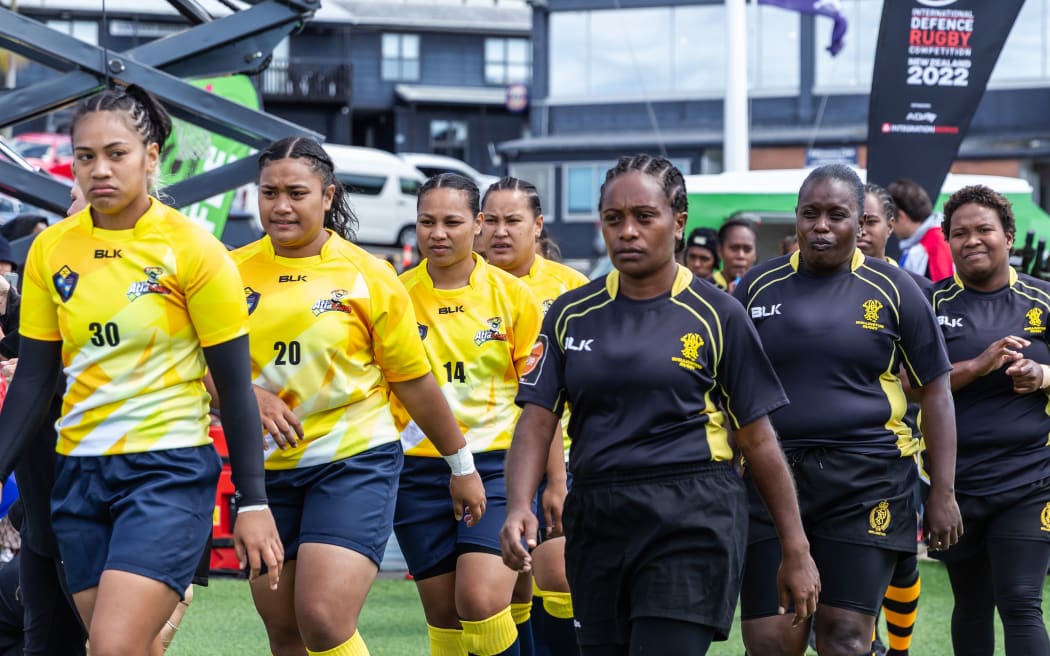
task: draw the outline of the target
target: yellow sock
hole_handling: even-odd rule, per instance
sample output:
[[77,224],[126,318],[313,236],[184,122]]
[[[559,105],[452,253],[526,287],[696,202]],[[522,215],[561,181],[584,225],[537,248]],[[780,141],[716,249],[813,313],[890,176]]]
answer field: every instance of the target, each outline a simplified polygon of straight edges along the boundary
[[559,592],[543,591],[543,602],[544,610],[551,616],[560,619],[570,619],[574,617],[571,593]]
[[533,595],[535,597],[541,597],[546,593],[541,589],[540,589],[535,580],[535,578],[532,579]]
[[467,653],[462,639],[463,629],[453,629],[441,628],[428,625],[428,634],[430,645],[430,650],[431,656],[466,656]]
[[531,602],[522,602],[518,603],[512,602],[510,606],[511,615],[515,624],[519,625],[527,621],[531,618],[532,603]]
[[369,652],[359,632],[355,631],[353,635],[345,642],[331,649],[322,651],[314,651],[307,648],[307,654],[311,656],[369,656]]
[[460,620],[463,627],[463,643],[466,648],[467,653],[479,656],[494,656],[507,650],[518,639],[517,628],[511,613],[510,606],[496,614],[480,621],[472,621]]

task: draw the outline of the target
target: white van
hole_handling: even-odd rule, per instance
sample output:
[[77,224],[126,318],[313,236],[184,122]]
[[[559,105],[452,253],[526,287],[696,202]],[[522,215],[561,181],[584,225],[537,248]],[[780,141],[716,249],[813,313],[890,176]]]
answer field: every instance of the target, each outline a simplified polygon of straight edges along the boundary
[[498,177],[481,173],[469,165],[462,161],[448,156],[423,153],[398,153],[399,157],[419,170],[428,178],[444,173],[455,173],[473,180],[477,185],[482,196],[490,185],[498,181]]
[[391,153],[371,148],[330,144],[323,145],[332,159],[337,177],[350,193],[350,204],[358,220],[355,242],[369,244],[402,246],[415,243],[416,202],[419,188],[426,179],[417,169]]

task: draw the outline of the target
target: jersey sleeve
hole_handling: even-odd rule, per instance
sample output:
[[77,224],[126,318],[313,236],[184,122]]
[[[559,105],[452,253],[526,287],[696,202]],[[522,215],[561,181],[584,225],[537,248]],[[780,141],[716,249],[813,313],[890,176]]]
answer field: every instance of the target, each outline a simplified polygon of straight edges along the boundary
[[371,319],[373,347],[376,360],[388,381],[397,382],[413,380],[425,375],[431,370],[419,332],[419,328],[411,299],[406,289],[392,269],[383,269],[371,273],[378,280],[371,293],[372,315]]
[[[788,404],[788,400],[777,376],[764,350],[754,325],[746,316],[742,307],[735,303],[728,303],[725,308],[724,343],[716,372],[716,379],[726,398],[726,409],[734,429],[738,429]],[[741,294],[742,285],[738,285],[736,293]]]
[[202,347],[207,347],[226,342],[248,333],[248,317],[241,277],[231,257],[222,244],[208,235],[195,240],[187,240],[179,245],[188,265],[180,281],[185,292],[187,310]]
[[899,312],[899,320],[900,342],[903,364],[913,387],[923,386],[937,377],[951,370],[943,335],[932,309],[923,292],[914,284],[898,284],[901,301]]
[[528,365],[529,359],[540,332],[543,315],[540,305],[532,291],[523,287],[517,295],[517,313],[515,322],[513,326],[513,358],[516,371],[520,379]]
[[[52,283],[47,273],[45,258],[45,244],[43,239],[37,238],[31,246],[27,258],[22,292],[23,296],[19,329],[20,334],[28,338],[43,341],[61,341],[61,336],[58,318],[58,308],[55,298],[51,293]],[[66,284],[75,284],[75,280],[68,277],[77,275],[71,271],[66,278]]]
[[542,328],[532,345],[524,364],[519,370],[520,374],[516,403],[521,407],[529,403],[543,407],[560,416],[563,411],[566,399],[564,363],[564,356],[556,337],[557,302],[544,319]]

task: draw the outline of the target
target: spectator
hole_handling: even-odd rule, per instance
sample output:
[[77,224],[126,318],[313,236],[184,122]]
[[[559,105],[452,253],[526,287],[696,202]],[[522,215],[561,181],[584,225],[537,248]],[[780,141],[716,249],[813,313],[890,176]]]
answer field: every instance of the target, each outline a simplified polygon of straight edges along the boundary
[[933,212],[933,205],[926,191],[912,180],[900,179],[889,185],[888,189],[897,208],[897,219],[894,232],[900,241],[901,256],[898,264],[906,270],[925,276],[935,282],[951,276],[954,270],[951,253],[941,228],[942,215]]

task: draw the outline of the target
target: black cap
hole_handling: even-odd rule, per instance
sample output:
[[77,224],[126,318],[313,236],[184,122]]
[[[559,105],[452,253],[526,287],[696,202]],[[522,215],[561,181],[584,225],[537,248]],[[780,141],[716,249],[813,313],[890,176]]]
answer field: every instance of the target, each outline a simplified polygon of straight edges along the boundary
[[703,248],[711,252],[714,259],[714,269],[718,270],[720,262],[717,250],[718,239],[716,231],[710,228],[697,228],[690,232],[685,243],[685,249],[694,247]]

